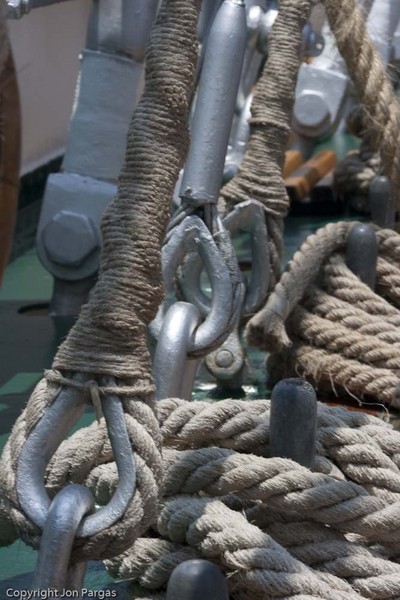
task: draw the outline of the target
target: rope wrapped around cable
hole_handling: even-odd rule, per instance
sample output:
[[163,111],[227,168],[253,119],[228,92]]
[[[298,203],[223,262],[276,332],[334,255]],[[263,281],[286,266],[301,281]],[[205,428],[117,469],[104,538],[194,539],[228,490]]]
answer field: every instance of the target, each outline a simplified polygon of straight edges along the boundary
[[279,364],[278,378],[282,378],[282,372],[296,371],[332,388],[343,388],[359,399],[368,396],[395,407],[400,407],[400,380],[398,376],[400,364],[399,344],[400,306],[399,302],[400,264],[400,237],[395,231],[376,228],[378,251],[376,292],[360,281],[345,264],[344,249],[348,233],[355,223],[342,222],[328,225],[307,238],[290,263],[263,310],[257,316],[257,328],[253,327],[251,338],[264,349],[277,354],[270,359],[271,371]]
[[285,152],[289,137],[291,117],[295,96],[295,90],[301,54],[302,40],[302,30],[310,14],[310,0],[282,0],[271,34],[268,57],[261,76],[256,86],[251,106],[250,135],[244,158],[235,177],[221,189],[219,207],[223,213],[229,212],[235,204],[248,200],[257,200],[264,205],[269,238],[271,269],[271,280],[270,287],[274,286],[280,275],[280,269],[283,252],[283,220],[289,210],[289,201],[282,177]]
[[[400,596],[400,571],[396,562],[400,556],[400,433],[376,417],[318,404],[317,458],[312,471],[287,459],[269,458],[269,426],[270,400],[244,402],[228,400],[213,404],[170,399],[158,402],[157,414],[163,438],[165,481],[163,508],[147,537],[140,538],[121,555],[107,562],[110,572],[118,578],[135,580],[133,597],[158,599],[174,567],[182,561],[199,556],[214,560],[227,575],[231,598],[235,600],[254,598],[396,598]],[[77,450],[85,439],[89,448],[100,425],[95,424],[76,433],[60,447],[48,471],[48,487],[54,493],[68,482],[85,483],[94,492],[97,503],[104,504],[114,491],[117,479],[115,466],[103,422],[103,443],[95,449],[99,457],[96,463]]]
[[[137,488],[131,503],[122,518],[108,529],[88,538],[81,538],[73,553],[73,559],[99,558],[118,554],[146,529],[155,518],[162,482],[161,440],[157,421],[154,414],[154,389],[146,340],[147,328],[155,316],[164,295],[161,267],[161,247],[167,226],[173,189],[186,157],[189,141],[188,126],[188,106],[193,89],[198,50],[196,31],[200,0],[163,0],[146,52],[146,70],[145,89],[129,128],[125,163],[119,178],[117,196],[104,213],[102,221],[103,252],[98,282],[87,305],[83,309],[77,322],[55,356],[52,369],[37,386],[25,410],[15,425],[3,456],[1,479],[1,492],[9,504],[11,518],[23,539],[36,546],[39,541],[40,532],[21,511],[15,487],[15,475],[19,454],[29,434],[63,387],[76,387],[94,403],[100,394],[113,393],[119,397],[123,407],[128,432],[137,467]],[[88,374],[88,384],[79,384],[71,378],[74,373]],[[104,375],[115,378],[116,386],[101,387]],[[97,461],[94,444],[91,450],[93,463]]]

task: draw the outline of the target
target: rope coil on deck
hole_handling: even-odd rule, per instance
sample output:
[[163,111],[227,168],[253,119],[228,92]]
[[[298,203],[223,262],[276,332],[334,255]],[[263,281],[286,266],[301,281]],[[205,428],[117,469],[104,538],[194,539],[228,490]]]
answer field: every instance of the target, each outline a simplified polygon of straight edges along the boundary
[[328,225],[307,238],[293,258],[263,310],[249,323],[248,334],[252,341],[269,352],[284,352],[271,358],[270,367],[279,366],[278,379],[285,372],[296,372],[328,385],[333,389],[342,387],[359,399],[368,396],[396,407],[400,406],[400,380],[397,373],[400,366],[399,346],[400,334],[398,330],[400,322],[399,288],[400,278],[400,237],[395,231],[376,228],[378,251],[376,293],[360,281],[345,264],[344,249],[347,237],[354,223],[342,222]]
[[[217,563],[227,575],[231,599],[262,598],[360,598],[396,598],[400,596],[400,531],[400,434],[384,421],[368,415],[318,404],[317,457],[312,471],[288,459],[269,458],[269,428],[270,400],[244,401],[225,400],[215,404],[169,399],[158,402],[157,414],[163,438],[165,481],[164,496],[158,518],[153,524],[148,538],[141,537],[122,555],[107,562],[110,573],[119,578],[133,580],[142,587],[132,597],[158,598],[152,592],[164,588],[174,567],[182,561],[197,557],[207,558]],[[69,482],[87,484],[100,504],[105,504],[114,491],[117,479],[116,471],[103,420],[79,431],[61,445],[48,470],[47,484],[52,494]],[[100,439],[102,431],[103,444],[95,449],[99,458],[96,462],[86,450]]]
[[[86,384],[92,398],[103,393],[97,377],[111,374],[121,386],[127,427],[138,459],[138,491],[124,518],[128,517],[109,529],[105,540],[96,536],[75,550],[74,559],[118,555],[107,563],[111,573],[137,581],[133,597],[162,600],[162,590],[174,566],[186,558],[205,557],[217,563],[226,574],[232,600],[295,598],[299,600],[376,598],[400,598],[400,435],[380,419],[319,406],[317,458],[313,470],[286,459],[268,457],[270,402],[187,403],[173,399],[160,402],[153,413],[153,389],[145,340],[146,329],[162,297],[160,250],[168,215],[167,202],[184,158],[187,143],[186,124],[189,93],[193,79],[196,54],[194,35],[199,4],[196,0],[165,0],[151,39],[161,53],[167,53],[171,72],[160,74],[149,50],[146,90],[128,142],[127,166],[120,179],[118,197],[103,221],[105,258],[98,287],[77,325],[55,359],[53,373],[37,386],[26,412],[17,423],[4,457],[6,472],[2,485],[13,519],[32,543],[38,533],[19,512],[14,483],[17,456],[29,432],[71,372],[86,373],[98,384]],[[47,470],[47,489],[53,494],[70,482],[87,484],[101,503],[106,502],[116,487],[116,469],[105,422],[101,419],[61,444]],[[283,0],[275,31],[284,30],[289,21],[295,31],[287,36],[288,54],[295,57],[301,27],[310,11],[308,1]],[[301,301],[303,280],[294,283],[284,275],[280,284],[283,291],[272,294],[274,324],[284,333],[283,324],[292,304]],[[311,280],[327,252],[336,251],[347,235],[349,224],[339,224],[333,235],[315,237],[324,253],[322,258],[315,253],[298,269],[305,280]],[[398,319],[389,302],[376,301],[377,317],[382,318],[383,304],[389,326]],[[282,126],[277,135],[286,137],[288,114],[280,96],[276,101]],[[269,332],[263,319],[265,312],[249,325],[262,340]],[[382,235],[382,246],[389,256],[397,256],[400,247]],[[282,194],[277,200],[277,238],[286,199]],[[397,277],[384,262],[381,271],[383,282]],[[282,165],[281,144],[277,141],[272,162]],[[273,127],[265,115],[252,125]],[[158,99],[159,116],[146,119]],[[113,280],[116,269],[121,271],[117,285]],[[333,0],[325,1],[334,16]],[[163,497],[159,483],[165,472]],[[295,83],[294,64],[289,87]],[[149,127],[141,129],[140,115]],[[149,214],[153,219],[149,235]],[[388,328],[381,335],[391,336]],[[269,90],[273,100],[273,83]],[[155,149],[149,140],[157,141]]]

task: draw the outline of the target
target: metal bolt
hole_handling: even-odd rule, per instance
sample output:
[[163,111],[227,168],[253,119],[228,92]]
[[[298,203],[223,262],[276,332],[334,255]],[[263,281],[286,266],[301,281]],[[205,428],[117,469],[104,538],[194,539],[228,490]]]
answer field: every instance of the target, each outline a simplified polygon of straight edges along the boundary
[[81,265],[87,257],[100,247],[100,241],[98,233],[92,219],[86,215],[65,210],[61,210],[44,226],[42,233],[42,237],[45,250],[49,260],[60,265],[70,267],[76,267]]
[[234,356],[233,354],[230,350],[224,349],[217,353],[215,360],[216,365],[222,368],[227,368],[231,366],[232,365],[234,361]]
[[301,126],[313,129],[324,129],[330,125],[330,112],[324,98],[319,94],[308,92],[299,96],[296,100],[294,108],[294,118],[297,122]]

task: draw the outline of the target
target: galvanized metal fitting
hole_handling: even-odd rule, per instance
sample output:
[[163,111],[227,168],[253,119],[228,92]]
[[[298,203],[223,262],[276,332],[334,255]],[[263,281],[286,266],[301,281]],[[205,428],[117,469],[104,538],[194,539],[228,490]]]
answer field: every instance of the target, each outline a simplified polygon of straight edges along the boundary
[[61,210],[53,216],[44,227],[42,231],[42,239],[47,257],[50,261],[65,267],[78,267],[93,253],[100,250],[101,244],[99,234],[92,219],[88,215],[67,210]]
[[[22,447],[17,466],[16,479],[16,491],[21,508],[31,521],[41,529],[45,528],[51,504],[45,484],[45,471],[52,456],[69,431],[86,409],[88,398],[82,389],[61,387],[57,396],[33,429]],[[100,381],[100,386],[115,387],[115,395],[110,393],[101,397],[101,406],[105,419],[111,445],[117,466],[119,477],[117,488],[108,504],[95,513],[86,517],[81,523],[76,531],[76,537],[89,537],[111,526],[123,516],[136,491],[136,462],[132,449],[124,414],[115,379],[110,377],[103,377]],[[71,379],[80,386],[87,384],[91,380],[89,375],[75,374]]]
[[19,19],[30,12],[31,8],[31,0],[7,0],[7,18],[12,19]]

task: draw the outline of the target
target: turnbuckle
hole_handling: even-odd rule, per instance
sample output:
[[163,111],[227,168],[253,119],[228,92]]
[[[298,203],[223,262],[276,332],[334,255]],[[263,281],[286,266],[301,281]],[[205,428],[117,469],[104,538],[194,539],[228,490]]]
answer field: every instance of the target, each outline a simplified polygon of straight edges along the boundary
[[85,515],[94,511],[95,503],[92,493],[84,486],[73,484],[63,489],[55,496],[49,508],[45,525],[43,529],[40,545],[38,558],[34,574],[32,586],[34,590],[74,590],[80,593],[82,588],[86,569],[86,562],[78,562],[74,564],[70,563],[71,553],[76,534]]
[[[75,374],[71,380],[76,387],[63,388],[35,426],[22,448],[18,462],[16,476],[16,490],[21,508],[34,524],[44,531],[48,519],[51,503],[45,485],[45,470],[51,458],[71,428],[83,413],[88,404],[81,389],[91,383],[89,377],[82,374]],[[101,406],[106,422],[110,441],[119,476],[118,486],[109,503],[93,514],[83,519],[76,531],[76,537],[85,537],[92,536],[112,525],[122,517],[131,501],[136,489],[136,465],[130,442],[122,406],[118,395],[118,387],[114,378],[104,376],[99,383],[104,386],[115,386],[115,394],[108,393],[101,398]]]

